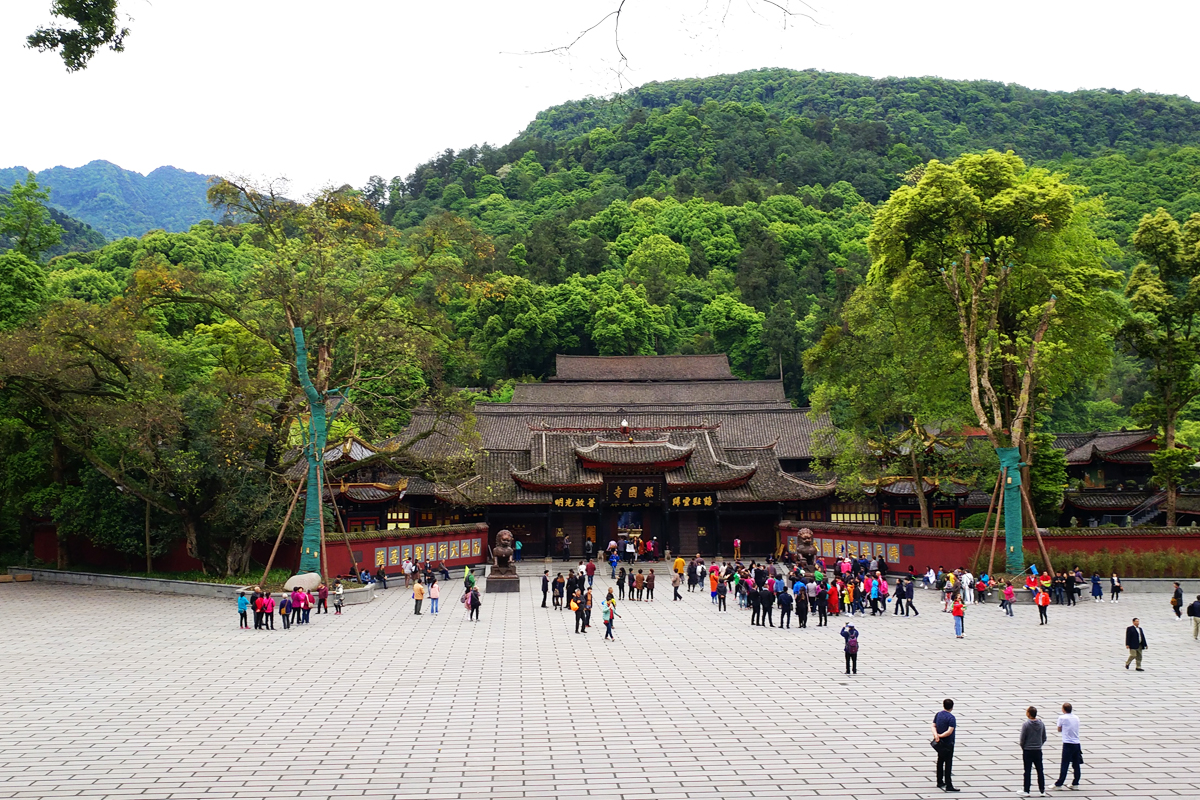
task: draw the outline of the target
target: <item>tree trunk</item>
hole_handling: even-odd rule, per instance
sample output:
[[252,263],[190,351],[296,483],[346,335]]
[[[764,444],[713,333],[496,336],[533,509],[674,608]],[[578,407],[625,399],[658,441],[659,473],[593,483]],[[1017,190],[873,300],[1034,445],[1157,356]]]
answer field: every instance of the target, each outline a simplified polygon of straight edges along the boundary
[[[1021,442],[1019,449],[1021,458],[1022,466],[1020,470],[1022,486],[1027,487],[1030,485],[1030,472],[1031,462],[1029,441],[1027,439]],[[1036,527],[1036,521],[1030,516],[1029,512],[1023,510],[1023,527],[1027,528]]]
[[[66,482],[65,450],[63,444],[56,434],[52,440],[52,473],[53,481],[60,491],[65,490]],[[63,570],[68,568],[70,563],[68,546],[65,537],[61,532],[56,530],[56,569]]]
[[229,577],[243,573],[242,565],[248,555],[249,549],[246,537],[233,536],[230,539],[226,553],[225,566],[225,576]]
[[200,567],[203,574],[207,575],[208,571],[206,563],[200,552],[199,543],[199,522],[186,510],[181,515],[181,520],[185,534],[187,552],[189,556],[195,559],[200,563]]
[[[916,445],[914,443],[910,448],[910,456],[915,484],[916,495],[920,511],[920,526],[924,528],[931,528],[931,524],[928,499],[924,492],[923,475],[917,453]],[[919,431],[916,435],[919,442],[920,436]],[[914,425],[914,431],[918,430]]]
[[153,572],[151,542],[151,530],[150,526],[151,518],[151,505],[148,499],[145,503],[144,533],[145,541],[146,572],[149,573]]

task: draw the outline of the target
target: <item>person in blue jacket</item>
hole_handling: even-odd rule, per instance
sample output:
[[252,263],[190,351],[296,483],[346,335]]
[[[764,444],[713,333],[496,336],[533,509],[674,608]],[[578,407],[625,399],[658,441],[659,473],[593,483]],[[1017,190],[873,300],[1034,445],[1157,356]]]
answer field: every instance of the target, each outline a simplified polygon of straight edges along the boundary
[[250,603],[244,592],[240,592],[238,598],[238,608],[240,624],[239,628],[249,628],[248,617],[247,615]]

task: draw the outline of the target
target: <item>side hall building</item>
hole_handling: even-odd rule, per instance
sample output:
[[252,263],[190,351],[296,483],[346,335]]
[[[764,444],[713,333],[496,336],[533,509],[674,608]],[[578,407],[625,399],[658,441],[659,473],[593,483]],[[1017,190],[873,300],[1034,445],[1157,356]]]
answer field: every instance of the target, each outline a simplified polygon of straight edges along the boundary
[[[990,494],[971,487],[894,478],[879,481],[865,498],[852,501],[836,496],[836,483],[811,473],[814,438],[829,425],[807,408],[792,407],[779,380],[743,381],[733,376],[726,355],[599,357],[559,355],[555,376],[542,383],[517,384],[511,402],[475,404],[473,437],[462,436],[462,422],[418,409],[405,432],[376,446],[353,438],[328,448],[326,467],[338,467],[331,494],[353,538],[411,538],[426,529],[455,525],[485,531],[489,541],[502,529],[509,529],[522,544],[525,557],[559,556],[566,541],[573,556],[583,556],[585,540],[601,553],[609,541],[636,536],[679,554],[729,554],[737,538],[745,555],[774,551],[805,522],[907,528],[919,526],[917,490],[927,494],[933,528],[954,529],[966,516],[987,510]],[[1145,485],[1152,431],[1074,434],[1059,437],[1078,487],[1068,491],[1062,519],[1042,521],[1051,525],[1073,518],[1077,525],[1126,524],[1131,510],[1145,523],[1153,494]],[[418,458],[469,460],[473,474],[461,482],[437,483],[396,473],[380,455],[403,444]]]

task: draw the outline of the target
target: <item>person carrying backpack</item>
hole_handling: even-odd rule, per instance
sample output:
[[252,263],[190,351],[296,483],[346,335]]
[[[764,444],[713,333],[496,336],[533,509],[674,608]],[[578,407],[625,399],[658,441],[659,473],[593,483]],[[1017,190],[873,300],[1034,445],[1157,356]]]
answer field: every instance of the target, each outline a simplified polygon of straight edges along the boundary
[[468,604],[470,610],[469,619],[474,619],[474,621],[479,621],[479,610],[481,606],[481,599],[478,587],[472,586],[469,593]]
[[859,650],[859,642],[858,638],[859,634],[853,623],[847,623],[840,632],[845,641],[844,650],[846,669],[846,674],[857,674],[857,658]]

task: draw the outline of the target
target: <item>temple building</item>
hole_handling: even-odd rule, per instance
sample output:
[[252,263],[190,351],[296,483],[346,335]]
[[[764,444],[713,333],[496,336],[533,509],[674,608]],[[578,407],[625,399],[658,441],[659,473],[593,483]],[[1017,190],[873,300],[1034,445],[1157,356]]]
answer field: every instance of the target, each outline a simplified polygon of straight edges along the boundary
[[[327,491],[352,535],[389,531],[400,537],[426,530],[513,531],[527,558],[561,554],[565,541],[573,555],[582,555],[586,540],[600,553],[610,541],[641,537],[675,553],[730,553],[733,540],[740,539],[745,553],[764,554],[783,544],[782,533],[805,521],[902,527],[919,526],[916,480],[901,477],[881,479],[856,500],[837,496],[835,483],[811,473],[814,440],[829,424],[806,408],[792,407],[779,380],[743,381],[733,376],[726,355],[596,357],[559,355],[555,376],[542,383],[517,384],[510,403],[477,403],[469,422],[418,409],[405,432],[376,446],[354,438],[329,446],[325,464],[337,474]],[[1044,524],[1094,525],[1152,521],[1158,495],[1147,484],[1155,437],[1151,431],[1059,435],[1055,445],[1066,452],[1071,479],[1061,519],[1040,521]],[[964,517],[986,510],[991,495],[969,486],[925,480],[919,489],[927,496],[933,528],[955,529]],[[383,455],[404,444],[411,457],[464,464],[465,479],[436,481],[398,474]],[[1180,511],[1192,508],[1181,496]]]
[[[812,438],[822,423],[787,401],[781,380],[745,381],[734,378],[725,355],[606,357],[558,356],[556,376],[539,384],[517,384],[510,403],[479,403],[473,413],[478,440],[472,477],[459,482],[437,484],[393,474],[372,464],[372,454],[422,435],[411,451],[418,456],[447,457],[446,448],[462,448],[457,423],[420,410],[404,434],[356,456],[365,464],[332,488],[351,531],[486,522],[489,530],[511,529],[529,556],[560,553],[565,539],[573,553],[582,554],[585,539],[602,551],[609,541],[634,536],[677,552],[714,552],[722,543],[741,538],[748,553],[774,550],[780,520],[827,519],[834,486],[806,474],[813,459]],[[331,447],[326,464],[346,463],[345,448]]]

